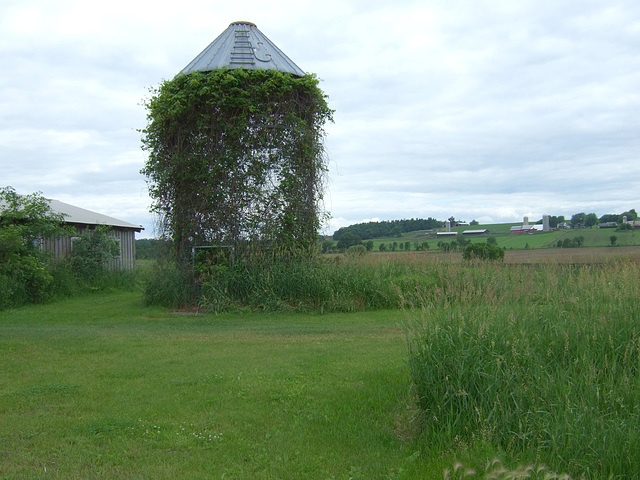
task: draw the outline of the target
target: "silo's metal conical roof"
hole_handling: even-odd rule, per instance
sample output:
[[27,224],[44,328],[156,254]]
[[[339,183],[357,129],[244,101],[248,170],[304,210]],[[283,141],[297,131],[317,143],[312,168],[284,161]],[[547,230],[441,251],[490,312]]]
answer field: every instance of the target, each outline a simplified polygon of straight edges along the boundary
[[251,22],[234,22],[180,72],[186,74],[196,71],[204,72],[224,68],[244,68],[254,70],[276,70],[304,77],[305,73],[292,61]]

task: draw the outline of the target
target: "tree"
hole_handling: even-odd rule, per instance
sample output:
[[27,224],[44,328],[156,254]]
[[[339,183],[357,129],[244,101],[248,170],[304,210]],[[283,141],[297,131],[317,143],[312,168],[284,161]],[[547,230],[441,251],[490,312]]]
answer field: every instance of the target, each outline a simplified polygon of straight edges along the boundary
[[638,215],[635,209],[631,209],[630,211],[624,212],[619,216],[623,217],[626,216],[628,221],[629,220],[632,221],[632,220],[636,220],[638,219]]
[[473,260],[483,260],[502,261],[504,258],[504,250],[496,245],[494,245],[487,243],[470,243],[465,246],[462,253],[463,255],[463,259],[468,261]]
[[610,243],[613,247],[616,244],[617,240],[617,236],[613,235],[611,235],[610,238]]
[[586,214],[583,212],[572,215],[571,222],[572,227],[579,227],[584,226],[585,222]]
[[326,239],[322,242],[321,247],[321,252],[324,253],[328,253],[332,251],[334,247],[333,241]]
[[584,222],[585,226],[591,228],[596,225],[597,225],[599,219],[596,213],[590,213],[585,216]]
[[549,216],[549,222],[550,228],[557,228],[558,224],[559,224],[565,221],[565,217],[561,215],[562,216]]
[[350,233],[343,235],[337,243],[337,248],[343,251],[355,245],[362,245],[362,240],[357,235]]
[[618,231],[633,230],[633,228],[631,224],[629,223],[620,223],[616,229]]
[[18,195],[12,187],[0,188],[0,309],[25,303],[42,301],[50,295],[53,278],[46,254],[39,247],[42,239],[66,234],[67,230],[63,224],[63,216],[52,211],[48,201],[38,193],[27,195]]
[[24,247],[31,250],[36,247],[39,240],[64,234],[67,230],[63,224],[64,216],[53,212],[48,201],[39,193],[24,195],[18,195],[11,186],[0,188],[0,228],[7,229],[14,229],[22,239]]
[[215,71],[180,74],[151,91],[152,96],[146,103],[148,123],[143,132],[142,145],[150,156],[141,172],[147,176],[153,211],[159,214],[164,237],[173,238],[176,256],[186,258],[191,246],[207,244],[229,244],[238,246],[248,242],[308,249],[316,240],[322,217],[320,205],[326,163],[323,150],[324,124],[332,119],[332,113],[314,75],[297,76],[272,70],[219,69]]

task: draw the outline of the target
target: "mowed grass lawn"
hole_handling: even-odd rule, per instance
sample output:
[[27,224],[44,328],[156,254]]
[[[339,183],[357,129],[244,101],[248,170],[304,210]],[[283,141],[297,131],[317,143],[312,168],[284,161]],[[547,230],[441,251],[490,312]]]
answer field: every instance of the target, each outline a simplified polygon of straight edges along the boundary
[[340,479],[355,478],[442,478],[442,464],[438,462],[427,465],[417,454],[411,426],[412,407],[402,311],[318,315],[249,313],[220,315],[177,314],[142,306],[139,292],[117,292],[0,312],[0,478],[57,478],[66,479],[111,478],[145,479],[172,478]]

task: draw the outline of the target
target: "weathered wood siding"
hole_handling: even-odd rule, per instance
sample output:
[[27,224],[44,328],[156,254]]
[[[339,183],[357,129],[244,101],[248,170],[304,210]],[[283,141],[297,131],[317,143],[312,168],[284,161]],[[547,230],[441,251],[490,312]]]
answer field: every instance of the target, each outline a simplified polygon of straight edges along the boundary
[[[135,268],[135,230],[121,229],[113,226],[109,233],[117,239],[120,249],[120,255],[110,262],[109,268],[117,270],[129,270]],[[54,258],[61,258],[71,255],[72,249],[73,236],[68,237],[63,237],[52,239],[45,239],[42,243],[42,248],[53,253]],[[85,226],[76,226],[78,237],[87,227]]]

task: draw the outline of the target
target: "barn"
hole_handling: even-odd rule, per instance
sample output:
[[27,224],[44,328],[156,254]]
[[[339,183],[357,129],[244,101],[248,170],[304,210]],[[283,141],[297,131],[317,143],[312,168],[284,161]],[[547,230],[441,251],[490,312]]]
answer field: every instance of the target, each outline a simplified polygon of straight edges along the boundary
[[[63,214],[65,223],[74,227],[78,236],[87,229],[95,228],[96,226],[103,225],[110,228],[110,232],[116,239],[119,245],[120,253],[113,261],[111,268],[121,270],[127,270],[135,268],[135,234],[140,232],[145,228],[121,220],[55,200],[48,200],[52,213]],[[43,239],[42,248],[53,252],[55,259],[71,254],[73,246],[74,236],[51,239]]]

